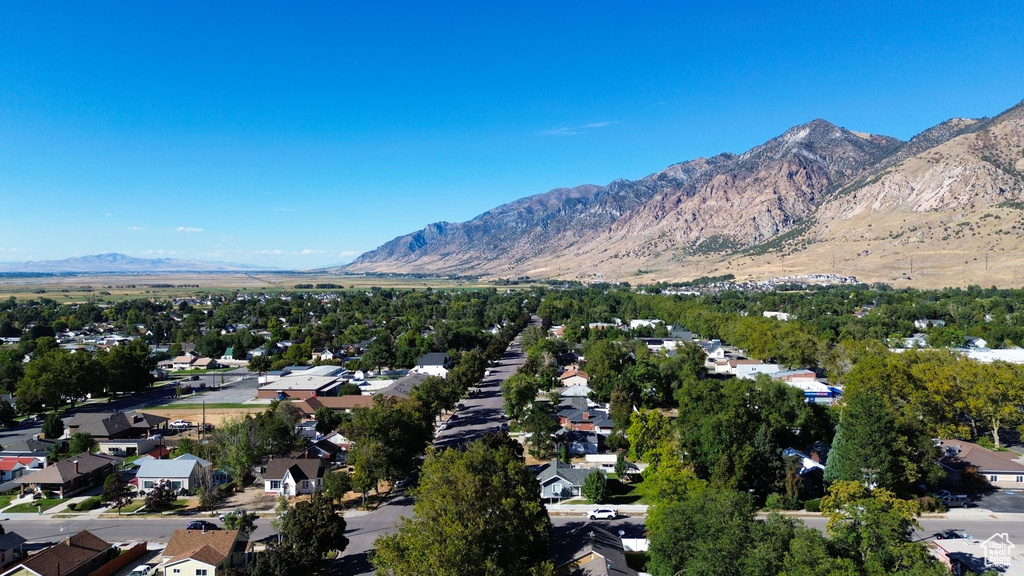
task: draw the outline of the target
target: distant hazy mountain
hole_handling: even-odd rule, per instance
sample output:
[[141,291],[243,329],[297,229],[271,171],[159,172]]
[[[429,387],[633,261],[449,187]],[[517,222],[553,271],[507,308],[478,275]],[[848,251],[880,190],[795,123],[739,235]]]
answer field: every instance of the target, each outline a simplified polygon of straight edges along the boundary
[[1023,103],[992,119],[951,119],[925,131],[908,141],[851,131],[820,119],[798,126],[740,155],[726,154],[679,163],[637,181],[618,180],[606,186],[589,185],[558,189],[505,204],[464,223],[439,222],[398,238],[364,254],[342,269],[351,272],[424,272],[640,281],[689,279],[703,275],[732,273],[741,278],[832,272],[885,282],[947,285],[972,284],[1024,285],[1024,107]]
[[61,260],[19,262],[0,262],[0,272],[15,273],[58,273],[65,272],[88,273],[99,273],[106,272],[127,273],[142,272],[146,273],[161,272],[206,272],[252,270],[266,270],[271,268],[234,263],[171,259],[167,258],[155,259],[140,259],[117,253],[104,254],[69,258]]

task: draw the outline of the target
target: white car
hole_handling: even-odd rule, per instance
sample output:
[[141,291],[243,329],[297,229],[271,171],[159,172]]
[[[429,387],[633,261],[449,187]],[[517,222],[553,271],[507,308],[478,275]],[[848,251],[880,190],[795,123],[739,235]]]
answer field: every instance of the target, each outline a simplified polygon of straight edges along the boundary
[[589,517],[591,520],[598,519],[614,519],[618,517],[618,513],[617,510],[608,508],[599,508],[591,511],[590,510]]
[[181,419],[173,421],[168,425],[173,428],[188,428],[192,426],[191,422]]

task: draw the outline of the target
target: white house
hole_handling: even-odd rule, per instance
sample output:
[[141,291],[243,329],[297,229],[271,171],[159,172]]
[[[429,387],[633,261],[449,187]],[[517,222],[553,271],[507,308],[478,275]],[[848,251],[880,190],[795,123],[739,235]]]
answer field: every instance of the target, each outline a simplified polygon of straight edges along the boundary
[[986,340],[982,338],[978,337],[973,337],[969,336],[965,338],[966,347],[973,349],[984,349],[988,348],[988,344]]
[[779,372],[780,368],[778,364],[771,364],[765,363],[759,360],[730,360],[729,363],[734,375],[740,378],[754,380],[757,374],[765,374],[770,375]]
[[313,493],[321,487],[327,470],[327,464],[319,458],[304,458],[300,459],[288,458],[278,458],[269,461],[264,472],[265,493],[270,494],[289,496]]
[[915,329],[921,330],[925,330],[932,327],[939,328],[945,326],[945,321],[938,319],[919,319],[914,321]]
[[777,311],[763,311],[763,316],[767,318],[774,318],[781,321],[788,321],[790,318],[790,314],[788,313]]
[[630,330],[634,330],[640,327],[649,327],[653,328],[658,325],[663,323],[663,321],[658,319],[637,319],[633,320],[630,320],[629,325]]
[[161,574],[165,576],[215,576],[230,567],[245,567],[247,563],[246,551],[248,543],[248,537],[236,530],[195,530],[179,529],[174,532],[162,554],[162,567]]
[[561,386],[565,387],[582,386],[587,386],[589,383],[589,376],[586,372],[573,368],[564,372],[560,377]]
[[417,361],[417,365],[411,370],[414,372],[445,378],[452,366],[451,358],[445,353],[428,353],[423,356]]

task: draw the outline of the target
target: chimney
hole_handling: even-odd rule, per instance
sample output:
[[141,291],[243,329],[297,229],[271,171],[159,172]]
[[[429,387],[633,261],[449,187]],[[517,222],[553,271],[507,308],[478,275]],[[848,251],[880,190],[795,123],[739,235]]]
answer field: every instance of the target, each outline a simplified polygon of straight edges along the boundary
[[73,462],[74,468],[74,472],[76,475],[79,474],[79,462],[78,460],[74,460]]
[[585,420],[589,419],[590,417],[589,411],[583,411],[582,416]]

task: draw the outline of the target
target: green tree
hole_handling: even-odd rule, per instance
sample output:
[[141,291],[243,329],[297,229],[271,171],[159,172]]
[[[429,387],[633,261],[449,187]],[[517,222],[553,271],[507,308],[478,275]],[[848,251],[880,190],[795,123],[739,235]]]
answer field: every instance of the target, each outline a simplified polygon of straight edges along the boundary
[[149,386],[153,380],[151,373],[156,367],[156,360],[151,356],[148,344],[143,339],[136,339],[112,348],[107,352],[99,356],[99,360],[105,370],[106,386],[107,391],[111,393],[124,393],[141,390]]
[[90,354],[83,352],[72,354],[60,347],[37,356],[26,365],[24,375],[17,386],[18,410],[25,413],[37,410],[44,404],[49,409],[56,409],[68,402],[73,408],[79,399],[100,389],[103,367]]
[[315,414],[316,424],[315,428],[318,433],[322,435],[326,435],[337,430],[345,419],[343,415],[336,412],[325,406],[321,406],[316,409]]
[[164,480],[155,484],[153,488],[148,491],[145,496],[145,504],[147,509],[152,510],[163,510],[168,508],[177,500],[177,493],[172,487],[169,481]]
[[647,454],[661,444],[672,440],[673,434],[669,421],[664,415],[655,410],[642,409],[638,412],[633,414],[627,434],[630,440],[629,459],[648,462]]
[[582,493],[585,498],[598,504],[602,504],[606,502],[608,497],[607,480],[604,474],[599,470],[594,469],[590,472],[585,479],[582,489]]
[[354,409],[352,421],[345,425],[346,434],[354,443],[349,455],[350,463],[354,466],[357,487],[369,484],[375,487],[381,480],[392,482],[406,476],[411,472],[416,458],[424,452],[433,435],[433,426],[429,418],[425,418],[421,405],[414,401],[376,395],[372,407]]
[[272,359],[268,356],[264,355],[259,355],[253,357],[248,364],[248,368],[250,371],[254,371],[259,375],[270,371],[272,363]]
[[84,432],[76,432],[71,437],[69,441],[69,453],[74,455],[91,452],[97,445],[96,441],[91,434]]
[[331,550],[343,551],[347,546],[348,540],[344,535],[346,523],[343,517],[335,511],[332,499],[318,490],[307,500],[298,502],[286,512],[281,524],[281,533],[284,539],[289,545],[302,548],[315,558],[321,559]]
[[43,436],[48,439],[57,439],[63,436],[65,431],[65,426],[63,421],[59,415],[55,413],[49,413],[44,418],[41,431]]
[[104,482],[102,497],[103,501],[108,503],[112,507],[117,508],[119,516],[121,513],[121,509],[131,503],[133,499],[133,495],[131,487],[117,471],[108,475]]
[[744,574],[745,551],[752,545],[751,531],[755,509],[748,493],[725,490],[705,490],[698,496],[667,504],[655,521],[647,523],[650,536],[650,560],[647,570],[654,576],[672,576],[677,574],[728,575]]
[[501,391],[504,401],[504,408],[510,419],[517,421],[521,419],[526,409],[536,398],[538,390],[536,379],[524,374],[516,373],[501,383]]
[[461,575],[510,576],[537,574],[551,566],[545,561],[550,522],[539,497],[540,489],[535,477],[525,466],[511,440],[494,436],[470,443],[465,451],[449,450],[429,454],[423,466],[420,485],[415,491],[414,516],[402,519],[397,533],[379,538],[375,545],[377,551],[373,561],[379,573],[395,576],[457,576]]
[[554,443],[552,435],[559,427],[548,403],[544,402],[534,402],[522,422],[522,430],[530,434],[528,441],[530,454],[538,458],[542,457],[547,454],[553,449]]
[[883,398],[866,392],[854,397],[843,409],[834,443],[829,455],[824,474],[825,482],[848,481],[867,483],[893,490],[899,493],[907,492],[912,481],[917,480],[919,473],[912,462],[900,454],[910,452],[911,446],[907,437],[901,434],[893,410]]
[[224,527],[228,530],[237,530],[247,537],[255,531],[255,522],[258,517],[257,513],[251,513],[244,510],[235,510],[225,515],[224,520]]
[[325,475],[323,483],[323,491],[332,501],[336,503],[341,501],[345,495],[353,489],[353,481],[350,475],[342,471],[337,471]]
[[8,427],[12,425],[15,421],[17,414],[10,402],[5,399],[0,399],[0,426]]

